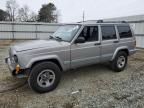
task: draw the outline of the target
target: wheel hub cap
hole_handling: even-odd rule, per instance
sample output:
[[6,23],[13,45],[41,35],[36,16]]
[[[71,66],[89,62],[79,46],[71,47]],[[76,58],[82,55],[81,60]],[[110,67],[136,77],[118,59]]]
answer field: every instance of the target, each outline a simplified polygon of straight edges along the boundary
[[44,71],[40,72],[37,78],[37,82],[40,87],[45,87],[43,88],[51,86],[54,82],[55,80],[55,73],[51,70],[42,70]]
[[125,57],[124,56],[120,56],[118,59],[117,64],[119,68],[123,68],[125,65]]

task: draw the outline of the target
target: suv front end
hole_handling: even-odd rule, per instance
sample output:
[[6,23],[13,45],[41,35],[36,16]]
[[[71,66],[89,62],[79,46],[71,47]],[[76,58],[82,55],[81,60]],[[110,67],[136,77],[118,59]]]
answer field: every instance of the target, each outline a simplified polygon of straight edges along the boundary
[[19,62],[17,61],[19,61],[18,56],[16,51],[12,46],[9,50],[9,55],[6,59],[5,57],[5,62],[7,65],[13,77],[14,76],[19,78],[21,75],[21,77],[25,77],[26,75],[25,69],[22,69],[20,66]]

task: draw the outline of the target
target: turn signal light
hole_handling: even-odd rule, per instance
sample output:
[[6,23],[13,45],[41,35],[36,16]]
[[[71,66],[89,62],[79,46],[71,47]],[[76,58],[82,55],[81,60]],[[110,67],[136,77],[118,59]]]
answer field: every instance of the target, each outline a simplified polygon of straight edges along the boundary
[[18,63],[16,66],[16,73],[17,75],[20,70],[20,65]]

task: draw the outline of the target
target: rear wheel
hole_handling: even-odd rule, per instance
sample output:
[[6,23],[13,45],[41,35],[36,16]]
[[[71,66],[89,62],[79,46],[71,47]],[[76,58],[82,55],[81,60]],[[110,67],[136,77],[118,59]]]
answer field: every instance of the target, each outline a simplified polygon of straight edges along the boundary
[[42,62],[34,66],[30,74],[28,81],[30,87],[35,91],[41,93],[48,92],[54,90],[57,86],[61,78],[61,72],[59,68],[55,63],[51,62]]
[[118,52],[118,53],[115,58],[111,63],[111,66],[114,71],[119,72],[124,70],[127,64],[127,56],[128,56],[126,52],[122,51]]

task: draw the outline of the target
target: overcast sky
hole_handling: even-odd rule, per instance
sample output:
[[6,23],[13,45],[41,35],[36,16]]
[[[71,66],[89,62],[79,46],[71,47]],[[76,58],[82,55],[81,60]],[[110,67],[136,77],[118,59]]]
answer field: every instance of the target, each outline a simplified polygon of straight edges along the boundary
[[[126,16],[135,15],[144,14],[144,0],[17,0],[17,1],[20,6],[23,5],[27,5],[31,8],[30,9],[36,12],[41,8],[41,5],[46,3],[53,2],[56,6],[60,12],[60,22],[77,22],[82,20],[83,9],[85,12],[85,19],[88,20],[93,20],[106,18],[110,18],[122,16]],[[0,7],[1,9],[5,9],[5,6],[6,0],[0,0]]]

